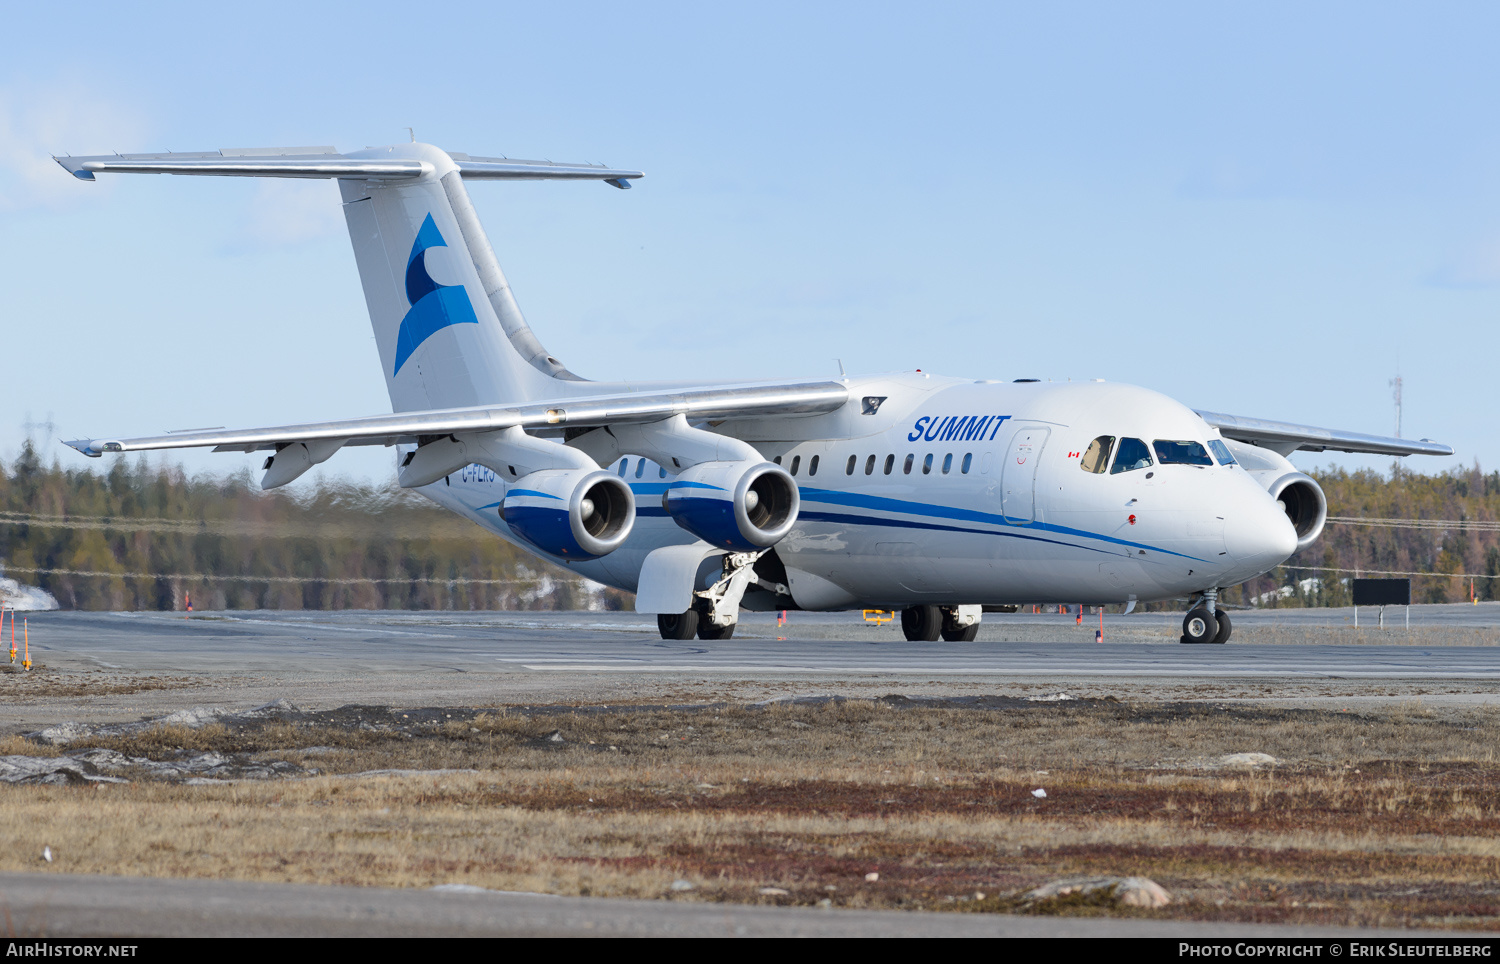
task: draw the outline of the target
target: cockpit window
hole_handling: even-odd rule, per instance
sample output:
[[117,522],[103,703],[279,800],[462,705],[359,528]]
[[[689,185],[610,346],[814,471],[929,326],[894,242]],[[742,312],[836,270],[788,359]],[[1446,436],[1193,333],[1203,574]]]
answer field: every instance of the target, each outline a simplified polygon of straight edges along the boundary
[[1153,445],[1159,464],[1180,464],[1210,466],[1214,464],[1203,445],[1195,441],[1156,440]]
[[1143,441],[1133,438],[1125,438],[1120,441],[1111,474],[1116,474],[1149,467],[1153,464],[1151,458],[1149,449]]
[[1080,464],[1083,471],[1095,474],[1101,474],[1105,472],[1115,440],[1113,436],[1100,436],[1092,441],[1083,455]]
[[1214,455],[1220,465],[1227,465],[1236,464],[1236,461],[1225,443],[1218,439],[1211,439],[1208,444]]

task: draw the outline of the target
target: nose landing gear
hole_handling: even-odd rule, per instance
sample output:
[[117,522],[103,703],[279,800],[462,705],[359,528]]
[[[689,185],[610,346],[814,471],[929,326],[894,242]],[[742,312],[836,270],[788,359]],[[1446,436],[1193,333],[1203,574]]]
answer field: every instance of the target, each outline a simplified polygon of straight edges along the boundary
[[1183,633],[1179,643],[1186,644],[1216,644],[1221,645],[1227,643],[1232,632],[1232,625],[1228,613],[1216,607],[1217,588],[1204,590],[1200,604],[1190,609],[1183,621]]

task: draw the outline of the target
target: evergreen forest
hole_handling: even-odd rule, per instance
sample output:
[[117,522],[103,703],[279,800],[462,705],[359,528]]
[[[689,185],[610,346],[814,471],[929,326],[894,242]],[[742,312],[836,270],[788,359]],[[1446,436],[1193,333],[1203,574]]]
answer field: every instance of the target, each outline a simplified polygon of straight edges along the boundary
[[[28,442],[12,465],[0,465],[0,564],[6,577],[46,590],[66,609],[145,610],[207,609],[369,609],[442,610],[630,608],[632,596],[599,586],[533,557],[408,491],[324,479],[294,492],[263,492],[249,475],[188,477],[179,469],[120,456],[103,463],[104,472],[43,464]],[[1331,470],[1311,473],[1324,489],[1333,519],[1388,520],[1375,525],[1331,520],[1320,539],[1278,570],[1222,595],[1229,605],[1338,606],[1350,604],[1347,579],[1359,574],[1413,573],[1413,602],[1493,601],[1500,592],[1500,472],[1484,473],[1477,467],[1438,474]]]

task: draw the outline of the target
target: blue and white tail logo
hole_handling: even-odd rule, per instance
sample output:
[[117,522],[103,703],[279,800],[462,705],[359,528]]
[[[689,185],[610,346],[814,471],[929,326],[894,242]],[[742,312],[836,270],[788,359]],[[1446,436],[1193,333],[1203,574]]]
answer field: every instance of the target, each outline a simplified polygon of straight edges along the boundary
[[405,276],[406,296],[411,307],[402,319],[398,332],[393,376],[400,371],[406,361],[426,339],[441,329],[457,324],[478,324],[477,316],[462,285],[440,285],[430,277],[425,262],[426,251],[435,247],[448,247],[429,212],[416,237],[409,258]]

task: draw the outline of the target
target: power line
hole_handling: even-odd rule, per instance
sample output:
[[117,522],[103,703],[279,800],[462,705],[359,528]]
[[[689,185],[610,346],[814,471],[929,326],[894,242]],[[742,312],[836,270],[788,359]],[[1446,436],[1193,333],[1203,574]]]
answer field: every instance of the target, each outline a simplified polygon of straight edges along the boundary
[[1500,575],[1495,574],[1398,571],[1387,571],[1367,569],[1354,569],[1299,565],[1285,565],[1281,568],[1297,571],[1315,571],[1353,574],[1357,576],[1393,576],[1451,578],[1500,579]]
[[[358,584],[384,584],[421,583],[451,585],[533,585],[553,577],[544,575],[531,579],[485,579],[466,577],[407,576],[403,577],[321,577],[295,576],[120,572],[39,567],[6,566],[0,567],[0,574],[14,572],[36,574],[113,578],[182,581],[234,581],[291,583]],[[584,584],[590,580],[580,579]]]
[[1441,530],[1462,528],[1477,531],[1500,531],[1500,521],[1479,520],[1404,519],[1400,518],[1328,516],[1326,520],[1327,524],[1427,530]]
[[427,521],[392,525],[371,515],[369,524],[329,522],[309,523],[298,521],[216,519],[212,520],[173,519],[153,517],[72,516],[0,511],[0,525],[17,525],[84,530],[106,530],[124,532],[156,532],[169,534],[297,538],[320,537],[326,538],[379,536],[401,538],[434,538],[452,534],[439,531],[443,528],[462,529],[462,519],[446,515]]

